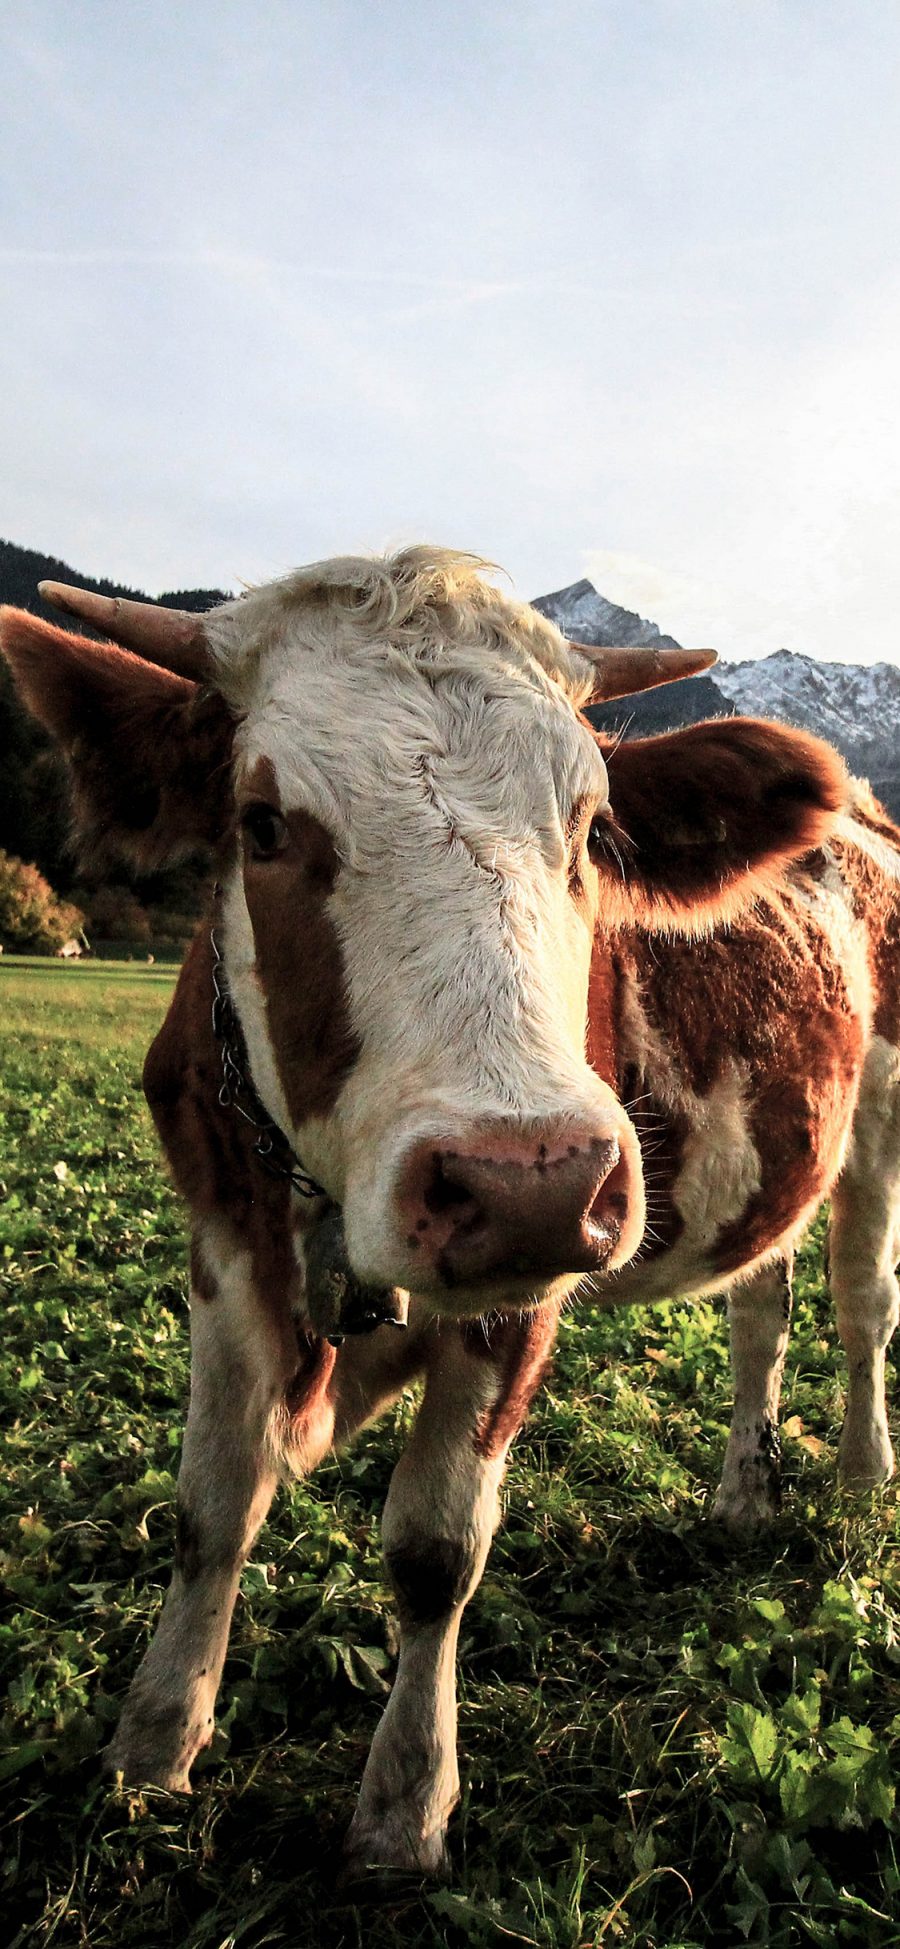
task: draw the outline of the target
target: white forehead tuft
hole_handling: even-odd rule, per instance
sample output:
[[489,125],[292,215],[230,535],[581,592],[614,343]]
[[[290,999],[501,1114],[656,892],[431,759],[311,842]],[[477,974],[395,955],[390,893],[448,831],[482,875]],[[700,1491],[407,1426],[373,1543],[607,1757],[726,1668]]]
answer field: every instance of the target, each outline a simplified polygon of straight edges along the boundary
[[555,625],[530,606],[511,599],[485,577],[493,566],[473,555],[420,545],[389,556],[343,557],[301,568],[211,612],[206,621],[207,638],[217,666],[218,686],[235,709],[246,712],[257,699],[261,666],[278,665],[281,653],[308,650],[337,663],[365,648],[447,674],[476,655],[492,655],[511,674],[527,675],[542,688],[560,684],[575,705],[585,702],[591,690],[591,675]]

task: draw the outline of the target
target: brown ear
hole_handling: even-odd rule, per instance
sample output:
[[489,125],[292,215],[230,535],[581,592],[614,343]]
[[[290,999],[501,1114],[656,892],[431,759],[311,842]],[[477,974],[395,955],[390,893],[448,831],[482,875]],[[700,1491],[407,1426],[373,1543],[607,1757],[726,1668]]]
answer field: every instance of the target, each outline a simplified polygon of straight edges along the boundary
[[736,718],[698,724],[666,735],[618,744],[600,738],[608,766],[612,824],[609,850],[602,849],[598,859],[604,885],[600,911],[628,925],[693,932],[731,916],[774,881],[785,862],[821,845],[847,800],[847,778],[842,760],[832,748],[804,732],[764,721]]
[[76,825],[83,850],[90,849],[92,863],[124,857],[147,872],[198,846],[217,843],[230,817],[230,761],[234,722],[221,698],[204,692],[198,684],[153,666],[123,650],[67,633],[20,610],[3,607],[0,611],[0,647],[7,658],[24,703],[61,746],[71,765]]

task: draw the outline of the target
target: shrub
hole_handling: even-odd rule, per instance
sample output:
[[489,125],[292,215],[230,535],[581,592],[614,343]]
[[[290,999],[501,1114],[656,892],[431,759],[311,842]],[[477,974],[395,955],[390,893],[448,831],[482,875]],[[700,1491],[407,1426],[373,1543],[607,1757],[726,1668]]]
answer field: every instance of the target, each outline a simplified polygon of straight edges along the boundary
[[0,943],[16,951],[43,954],[53,954],[70,939],[80,933],[84,925],[84,915],[78,907],[59,898],[37,867],[0,851]]

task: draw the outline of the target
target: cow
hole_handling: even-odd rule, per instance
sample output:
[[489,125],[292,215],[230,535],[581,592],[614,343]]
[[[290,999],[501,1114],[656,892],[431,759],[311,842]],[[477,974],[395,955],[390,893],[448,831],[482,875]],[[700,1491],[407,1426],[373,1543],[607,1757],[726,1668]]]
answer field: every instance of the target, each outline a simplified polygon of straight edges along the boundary
[[107,639],[79,637],[20,611],[3,611],[0,637],[25,701],[69,755],[77,826],[93,857],[124,858],[146,871],[204,844],[215,853],[217,887],[145,1066],[145,1090],[175,1182],[191,1210],[192,1388],[177,1497],[175,1570],[156,1635],[134,1678],[108,1760],[124,1779],[188,1791],[191,1762],[208,1742],[240,1572],[283,1471],[305,1474],[418,1379],[425,1384],[413,1435],[394,1472],[383,1517],[383,1552],[401,1623],[397,1677],[368,1760],[346,1850],[348,1878],[394,1869],[445,1873],[447,1821],[458,1796],[454,1665],[461,1616],[486,1564],[507,1453],[549,1362],[561,1306],[728,1291],[735,1408],[715,1512],[736,1530],[769,1521],[778,1503],[778,1402],[789,1322],[793,1246],[825,1196],[832,1198],[830,1280],[850,1372],[839,1469],[853,1489],[884,1483],[895,1468],[885,1411],[885,1351],[898,1317],[900,1213],[900,833],[829,747],[785,725],[729,718],[630,743],[593,732],[586,704],[709,666],[703,653],[586,650],[500,590],[476,558],[423,548],[313,565],[198,617],[45,584],[41,593]]

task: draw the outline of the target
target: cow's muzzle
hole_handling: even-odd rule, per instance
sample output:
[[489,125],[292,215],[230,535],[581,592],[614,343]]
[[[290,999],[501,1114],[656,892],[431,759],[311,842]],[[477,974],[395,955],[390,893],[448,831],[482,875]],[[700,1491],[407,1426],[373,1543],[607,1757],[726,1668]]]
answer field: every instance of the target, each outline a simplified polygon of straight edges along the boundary
[[449,1289],[497,1280],[548,1280],[567,1274],[604,1271],[635,1249],[643,1223],[643,1196],[628,1133],[601,1135],[578,1127],[550,1135],[545,1128],[526,1130],[499,1121],[455,1142],[418,1141],[401,1166],[397,1196],[399,1230],[416,1289]]

